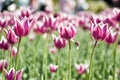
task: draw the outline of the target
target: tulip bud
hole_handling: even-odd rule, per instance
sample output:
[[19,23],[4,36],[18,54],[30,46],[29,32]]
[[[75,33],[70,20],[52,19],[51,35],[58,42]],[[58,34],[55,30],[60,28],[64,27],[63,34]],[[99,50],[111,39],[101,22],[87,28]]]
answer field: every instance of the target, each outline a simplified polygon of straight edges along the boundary
[[59,28],[59,33],[61,37],[68,40],[72,38],[76,35],[77,32],[74,26],[72,26],[74,25],[69,23],[67,24],[66,25]]
[[84,74],[88,69],[90,67],[86,64],[78,64],[80,65],[76,64],[75,63],[75,68],[76,68],[78,73],[80,74]]
[[18,38],[12,29],[11,29],[7,31],[6,32],[7,40],[10,44],[14,44],[18,42]]
[[3,68],[7,69],[8,64],[8,60],[0,60],[0,71],[4,70],[3,69]]
[[111,44],[112,44],[116,41],[118,34],[117,32],[113,32],[112,29],[107,35],[104,40],[106,43]]
[[7,25],[7,20],[3,19],[0,19],[0,26],[1,28],[5,28]]
[[66,41],[66,40],[60,37],[54,37],[53,42],[54,40],[54,46],[59,49],[64,48],[65,47],[67,42]]
[[12,57],[16,57],[17,55],[17,48],[15,47],[13,47],[11,51],[11,55]]
[[49,68],[51,73],[53,73],[57,71],[58,67],[57,65],[52,64],[51,63]]
[[0,43],[0,49],[8,50],[10,45],[9,44],[7,41],[8,40],[3,37],[5,36],[2,36]]

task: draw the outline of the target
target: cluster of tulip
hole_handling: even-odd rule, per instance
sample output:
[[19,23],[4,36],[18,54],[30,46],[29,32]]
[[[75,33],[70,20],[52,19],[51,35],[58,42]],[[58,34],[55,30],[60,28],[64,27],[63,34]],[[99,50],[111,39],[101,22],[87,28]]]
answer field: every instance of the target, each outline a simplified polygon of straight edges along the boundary
[[[73,39],[77,34],[77,30],[79,27],[79,26],[85,30],[91,31],[90,32],[95,42],[91,56],[90,61],[90,65],[84,64],[75,64],[75,68],[76,68],[79,74],[83,74],[89,70],[89,76],[87,80],[90,80],[92,76],[91,77],[92,64],[93,60],[93,56],[95,52],[95,46],[96,48],[98,42],[100,41],[104,41],[109,45],[115,43],[115,41],[117,45],[117,41],[116,41],[119,34],[120,11],[120,10],[114,8],[112,13],[111,10],[107,10],[103,12],[98,15],[93,13],[87,12],[79,12],[78,14],[74,15],[68,15],[64,13],[61,13],[61,12],[53,14],[52,12],[33,12],[32,10],[28,10],[24,9],[22,10],[20,10],[20,14],[17,14],[17,12],[4,12],[0,14],[1,17],[0,22],[0,28],[1,38],[0,45],[0,49],[3,50],[3,58],[0,62],[0,71],[3,71],[3,73],[5,76],[6,80],[21,80],[23,72],[23,69],[22,69],[18,71],[17,67],[20,50],[20,45],[22,38],[27,36],[28,34],[32,35],[28,38],[31,40],[33,40],[35,39],[35,35],[40,34],[42,35],[47,34],[46,41],[49,36],[51,36],[52,37],[55,48],[54,49],[50,49],[50,50],[54,55],[56,48],[57,48],[60,53],[60,50],[66,46],[68,43],[69,48],[68,53],[68,73],[69,77],[68,80],[72,80],[71,77],[71,51],[71,42],[74,42],[76,46],[80,46],[78,45],[80,44]],[[50,72],[52,72],[53,73],[57,71],[57,80],[59,80],[58,75],[59,77],[60,61],[60,54],[59,52],[58,55],[58,59],[56,64],[50,64],[50,68],[49,66]],[[43,57],[43,66],[42,64],[43,67],[48,66],[47,59],[48,54],[44,52]],[[8,60],[6,60],[4,55],[6,51],[10,52],[10,59]],[[47,80],[47,68],[44,68],[43,72],[42,72],[45,76],[45,80]],[[14,65],[11,64],[11,58],[15,58]],[[115,80],[115,66],[114,69],[114,74],[113,79]],[[115,61],[116,51],[116,47],[114,51],[115,53],[114,59]],[[10,69],[10,71],[8,72],[6,71]],[[9,67],[9,68],[6,67],[10,66]],[[114,66],[116,65],[115,63]]]

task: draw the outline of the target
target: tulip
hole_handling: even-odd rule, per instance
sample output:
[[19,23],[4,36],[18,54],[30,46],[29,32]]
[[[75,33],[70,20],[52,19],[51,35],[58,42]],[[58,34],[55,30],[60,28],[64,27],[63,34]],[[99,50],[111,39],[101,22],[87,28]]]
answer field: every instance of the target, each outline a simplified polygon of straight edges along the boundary
[[59,28],[59,33],[62,38],[69,40],[75,36],[77,32],[74,26],[72,25],[74,24],[67,23],[66,25]]
[[7,41],[11,44],[14,44],[18,42],[18,38],[15,33],[12,29],[8,30],[9,31],[6,30]]
[[[4,69],[5,76],[6,78],[6,80],[14,80],[15,73],[14,67],[13,69],[12,67],[8,73],[6,69]],[[23,80],[21,79],[22,77],[23,70],[20,70],[16,72],[16,79],[15,80]]]
[[109,31],[108,24],[99,23],[97,24],[92,24],[91,31],[91,33],[94,39],[97,40],[103,40]]
[[53,73],[57,71],[58,67],[57,65],[52,64],[51,63],[49,68],[51,73]]
[[112,44],[116,41],[118,34],[117,32],[113,32],[112,29],[107,35],[104,40],[106,43],[111,44]]
[[89,66],[86,64],[78,64],[80,65],[76,64],[75,63],[75,68],[76,68],[79,74],[83,74],[88,70]]
[[7,20],[3,19],[0,19],[0,26],[1,28],[5,28],[7,25]]
[[17,55],[17,48],[16,47],[12,47],[11,54],[12,57],[16,57]]
[[21,22],[17,17],[16,20],[14,28],[15,34],[20,37],[27,36],[33,26],[36,21],[36,19],[34,19],[30,22],[29,23],[29,19],[25,17]]
[[7,50],[8,50],[10,45],[9,44],[7,40],[8,39],[3,38],[5,37],[3,35],[0,42],[0,49]]
[[53,42],[54,40],[54,46],[59,49],[64,48],[66,45],[66,40],[60,37],[54,37]]
[[0,60],[0,71],[4,70],[3,69],[3,68],[7,69],[8,64],[8,60]]
[[29,18],[29,17],[31,14],[30,10],[27,10],[23,9],[22,8],[20,17],[24,18],[25,17]]

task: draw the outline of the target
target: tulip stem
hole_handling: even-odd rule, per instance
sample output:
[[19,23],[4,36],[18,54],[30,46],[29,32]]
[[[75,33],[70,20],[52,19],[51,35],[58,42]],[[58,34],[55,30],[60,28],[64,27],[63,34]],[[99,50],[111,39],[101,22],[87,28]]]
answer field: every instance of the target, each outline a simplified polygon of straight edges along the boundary
[[44,51],[43,55],[42,66],[43,74],[45,74],[45,80],[47,80],[47,62],[48,58],[47,60],[48,54],[48,53],[46,49],[47,49],[48,43],[48,35],[47,33],[46,39],[46,43],[44,47]]
[[15,73],[14,80],[16,80],[16,74],[17,68],[18,56],[20,47],[21,37],[19,39],[17,50],[15,62]]
[[57,62],[58,68],[59,66],[57,73],[57,80],[59,80],[59,75],[60,63],[60,48],[58,54]]
[[115,79],[116,71],[115,73],[116,69],[116,49],[118,45],[117,46],[117,42],[116,41],[114,48],[114,65],[113,69],[114,73],[113,76],[113,80],[115,80]]
[[95,53],[95,49],[97,45],[98,40],[97,42],[96,40],[92,51],[92,53],[90,59],[90,67],[89,69],[88,80],[92,79],[91,78],[91,74],[92,68],[93,58]]
[[12,44],[11,47],[11,48],[9,56],[9,68],[7,69],[10,69],[12,65],[11,54],[13,46]]
[[3,71],[4,68],[4,60],[5,62],[4,58],[5,50],[3,50],[3,56],[2,54],[3,60],[2,70],[3,72],[2,79],[3,80],[4,80],[4,69]]
[[69,58],[68,62],[69,60],[68,64],[69,62],[68,68],[69,66],[69,80],[71,80],[71,44],[70,40],[68,41],[69,47],[69,51],[68,52],[69,57],[68,60]]
[[109,43],[108,45],[107,43],[106,48],[104,56],[104,60],[103,63],[104,61],[103,70],[103,78],[102,76],[103,79],[101,80],[103,80],[107,77],[105,77],[106,75],[106,71],[107,59],[107,55],[109,47]]

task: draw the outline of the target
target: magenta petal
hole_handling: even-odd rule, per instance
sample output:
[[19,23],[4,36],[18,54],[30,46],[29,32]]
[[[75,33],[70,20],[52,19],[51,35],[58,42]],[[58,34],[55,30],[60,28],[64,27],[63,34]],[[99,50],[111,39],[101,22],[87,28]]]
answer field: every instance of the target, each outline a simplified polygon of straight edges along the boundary
[[27,18],[23,23],[24,30],[25,32],[24,31],[24,36],[26,36],[29,32],[30,31],[29,22]]
[[6,80],[14,80],[14,72],[15,72],[13,68],[9,71],[8,75],[8,79]]
[[16,80],[21,80],[23,71],[22,70],[18,70],[20,71],[17,71],[16,76]]

